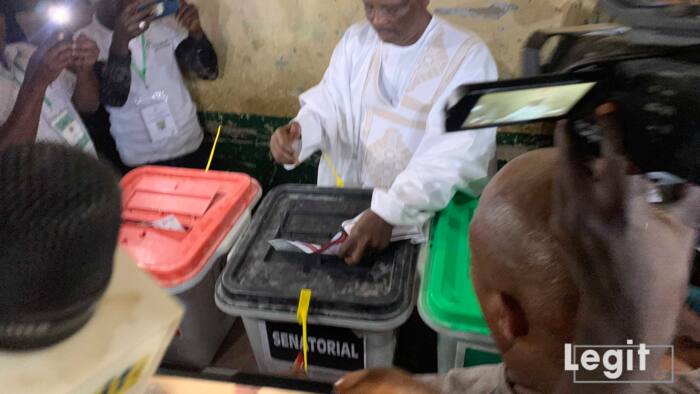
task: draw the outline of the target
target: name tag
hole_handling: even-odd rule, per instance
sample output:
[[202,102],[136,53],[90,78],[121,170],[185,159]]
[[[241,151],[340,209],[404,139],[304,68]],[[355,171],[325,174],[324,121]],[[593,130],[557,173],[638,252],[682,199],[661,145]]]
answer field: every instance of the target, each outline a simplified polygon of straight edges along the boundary
[[76,119],[68,110],[63,110],[55,117],[51,123],[51,127],[63,137],[70,145],[75,146],[82,142],[82,140],[86,137],[85,132]]
[[141,114],[146,125],[152,142],[157,142],[162,141],[171,137],[177,133],[177,127],[174,118],[170,109],[166,102],[162,101],[158,101],[141,109]]

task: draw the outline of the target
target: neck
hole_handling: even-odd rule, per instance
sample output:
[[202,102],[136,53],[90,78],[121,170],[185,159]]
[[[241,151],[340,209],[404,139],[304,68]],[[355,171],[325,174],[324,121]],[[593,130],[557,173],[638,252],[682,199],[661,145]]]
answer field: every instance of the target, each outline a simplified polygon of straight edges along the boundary
[[403,43],[399,46],[409,46],[414,44],[419,41],[425,32],[432,19],[432,15],[426,11],[426,12],[421,14],[416,23],[417,28],[414,34]]
[[111,10],[106,7],[101,7],[97,9],[96,15],[98,20],[102,25],[111,30],[114,30],[115,20],[115,13]]

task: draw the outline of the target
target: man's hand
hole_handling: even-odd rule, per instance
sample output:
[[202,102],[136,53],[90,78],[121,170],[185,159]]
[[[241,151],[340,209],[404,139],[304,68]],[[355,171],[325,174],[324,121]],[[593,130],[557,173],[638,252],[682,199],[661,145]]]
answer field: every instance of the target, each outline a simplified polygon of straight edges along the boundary
[[297,164],[298,160],[298,154],[294,148],[294,143],[301,138],[301,128],[299,124],[295,122],[293,122],[285,126],[278,128],[271,137],[270,148],[272,155],[275,161],[280,164],[287,165]]
[[59,40],[58,33],[50,38],[40,47],[33,54],[29,61],[25,77],[25,81],[33,84],[38,89],[42,90],[47,88],[52,82],[56,80],[63,70],[70,66],[73,60],[73,53],[72,42]]
[[[646,202],[645,193],[649,185],[641,176],[631,177],[626,176],[627,161],[623,152],[621,130],[616,121],[613,104],[607,104],[597,108],[597,121],[603,131],[602,156],[593,168],[586,165],[581,149],[572,142],[564,125],[557,132],[557,143],[560,147],[560,163],[555,175],[552,223],[556,234],[568,248],[567,264],[580,293],[580,306],[578,332],[587,335],[575,339],[597,341],[633,339],[637,342],[664,344],[670,341],[678,314],[687,290],[689,270],[696,234],[672,213],[675,209],[663,210]],[[688,223],[696,223],[700,210],[700,194],[689,188],[679,205]]]
[[334,388],[334,392],[340,394],[436,394],[436,392],[422,382],[415,379],[410,375],[397,369],[371,369],[350,373],[336,383]]
[[150,0],[128,0],[125,7],[118,16],[115,23],[114,32],[111,49],[112,52],[119,56],[124,57],[129,54],[128,44],[134,38],[144,33],[149,27],[155,17],[152,13],[152,7],[147,6],[153,2]]
[[184,0],[180,0],[180,7],[176,16],[177,21],[188,31],[190,36],[196,39],[201,39],[204,35],[201,25],[199,14],[197,7],[188,3]]
[[96,42],[82,34],[74,41],[74,49],[72,66],[78,74],[82,72],[92,72],[93,68],[99,57],[99,49]]
[[354,225],[346,241],[342,245],[339,252],[340,257],[345,258],[346,263],[353,265],[358,264],[367,253],[383,251],[390,244],[393,227],[379,216],[371,210],[366,210]]

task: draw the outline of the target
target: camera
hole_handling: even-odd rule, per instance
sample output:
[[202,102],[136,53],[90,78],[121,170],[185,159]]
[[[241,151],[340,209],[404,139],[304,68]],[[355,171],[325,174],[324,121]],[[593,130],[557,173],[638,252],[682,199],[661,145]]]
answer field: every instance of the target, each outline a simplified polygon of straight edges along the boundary
[[[601,0],[600,4],[620,25],[590,25],[535,32],[527,42],[523,55],[524,79],[461,86],[448,103],[446,125],[448,132],[548,120],[569,119],[575,143],[583,144],[590,155],[597,155],[601,134],[593,118],[593,110],[603,102],[610,101],[616,103],[624,135],[624,147],[632,162],[641,173],[653,173],[656,179],[678,179],[676,183],[688,181],[700,185],[700,87],[700,6],[670,6],[661,1]],[[560,40],[546,61],[542,61],[542,53],[546,43],[555,38]]]

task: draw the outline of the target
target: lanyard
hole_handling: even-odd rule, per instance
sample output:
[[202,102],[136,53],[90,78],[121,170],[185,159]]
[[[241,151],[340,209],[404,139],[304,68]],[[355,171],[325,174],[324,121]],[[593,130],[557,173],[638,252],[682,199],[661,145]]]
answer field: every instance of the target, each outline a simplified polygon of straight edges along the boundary
[[143,33],[141,36],[142,59],[142,68],[140,69],[132,62],[131,67],[144,82],[146,82],[147,68],[147,53],[145,36]]
[[[19,88],[23,84],[24,78],[20,79],[17,75],[15,69],[19,69],[24,74],[26,74],[26,71],[16,59],[15,59],[13,63],[14,67],[11,67],[10,73],[12,74],[12,78],[10,78],[4,73],[0,74],[4,79],[9,80],[15,83]],[[52,102],[44,95],[43,102],[50,108],[52,108]]]

